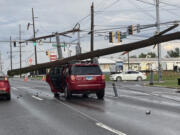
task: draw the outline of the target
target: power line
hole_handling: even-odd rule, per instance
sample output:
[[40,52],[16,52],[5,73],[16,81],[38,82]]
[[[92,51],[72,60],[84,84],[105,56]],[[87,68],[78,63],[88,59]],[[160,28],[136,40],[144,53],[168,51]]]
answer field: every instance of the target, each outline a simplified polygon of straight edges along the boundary
[[167,3],[169,2],[160,1],[160,3],[165,4],[165,5],[173,7],[180,8],[180,6],[173,4]]
[[135,2],[131,0],[127,0],[131,2],[128,3],[130,3],[136,7],[137,8],[143,11],[143,13],[147,15],[153,19],[155,19],[155,17],[151,15],[151,14],[147,12],[138,5],[134,3]]

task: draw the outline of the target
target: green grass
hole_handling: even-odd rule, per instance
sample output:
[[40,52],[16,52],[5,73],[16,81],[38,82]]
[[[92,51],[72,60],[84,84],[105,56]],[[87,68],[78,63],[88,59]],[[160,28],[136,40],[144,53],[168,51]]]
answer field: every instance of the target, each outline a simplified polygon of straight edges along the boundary
[[[154,72],[154,82],[155,80],[154,86],[171,87],[169,88],[180,88],[180,86],[178,84],[178,78],[180,78],[180,73],[175,72],[171,71],[163,71],[162,74],[162,81],[161,83],[157,83],[158,79],[158,73],[156,72]],[[147,80],[148,82],[150,78],[150,74],[148,72],[147,76]]]

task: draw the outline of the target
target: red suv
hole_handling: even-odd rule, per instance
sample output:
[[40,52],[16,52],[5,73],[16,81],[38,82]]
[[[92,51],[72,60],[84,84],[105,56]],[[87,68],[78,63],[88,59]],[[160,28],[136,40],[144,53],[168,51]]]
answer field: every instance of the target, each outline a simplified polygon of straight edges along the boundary
[[8,79],[8,77],[3,74],[5,73],[0,72],[0,96],[6,96],[6,99],[9,100],[11,99],[10,89],[10,85]]
[[101,71],[101,70],[98,64],[96,64],[80,62],[81,63],[77,63],[69,64],[58,67],[51,68],[50,72],[48,73],[46,77],[46,80],[49,84],[51,88],[51,90],[54,94],[55,98],[59,96],[59,92],[62,93],[64,93],[66,99],[72,98],[71,97],[71,95],[74,94],[83,94],[87,96],[90,93],[96,93],[98,99],[103,99],[104,95],[105,83],[105,78]]

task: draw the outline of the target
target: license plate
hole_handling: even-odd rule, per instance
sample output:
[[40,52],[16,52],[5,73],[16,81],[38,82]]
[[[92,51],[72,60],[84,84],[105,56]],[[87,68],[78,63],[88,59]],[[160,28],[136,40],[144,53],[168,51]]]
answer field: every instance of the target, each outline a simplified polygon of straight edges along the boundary
[[92,80],[92,76],[86,76],[86,80]]

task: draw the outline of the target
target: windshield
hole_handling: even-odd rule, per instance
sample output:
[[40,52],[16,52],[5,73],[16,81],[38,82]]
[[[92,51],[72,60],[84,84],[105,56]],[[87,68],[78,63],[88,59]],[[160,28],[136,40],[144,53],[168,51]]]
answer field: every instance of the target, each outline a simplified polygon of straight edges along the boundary
[[101,75],[102,73],[99,67],[100,66],[73,66],[71,70],[71,74],[74,75]]

